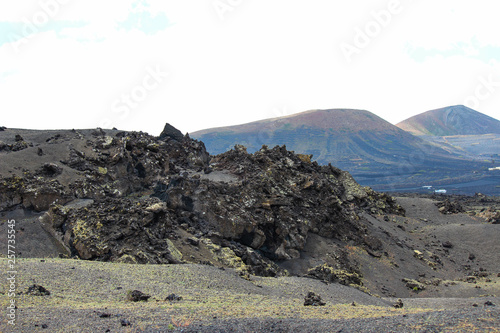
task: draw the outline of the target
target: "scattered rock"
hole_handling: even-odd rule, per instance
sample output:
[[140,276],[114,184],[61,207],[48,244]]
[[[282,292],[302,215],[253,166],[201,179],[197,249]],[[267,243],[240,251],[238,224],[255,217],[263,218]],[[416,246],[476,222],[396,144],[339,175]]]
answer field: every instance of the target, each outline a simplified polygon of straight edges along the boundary
[[144,293],[138,290],[132,290],[134,291],[129,291],[127,294],[127,300],[132,302],[136,302],[143,301],[147,302],[148,300],[151,296]]
[[399,298],[393,306],[396,308],[403,308],[404,305],[402,300]]
[[492,207],[488,207],[488,208],[482,211],[477,214],[476,215],[484,219],[489,223],[494,224],[500,224],[500,210],[496,210],[496,209]]
[[120,323],[121,323],[121,326],[131,326],[131,322],[130,321],[126,319],[122,319]]
[[421,280],[421,284],[422,283],[425,285],[439,286],[441,284],[442,280],[438,278],[430,278],[432,279],[427,279]]
[[486,306],[495,306],[497,305],[492,302],[488,300],[489,301],[487,301],[483,304]]
[[407,288],[417,292],[418,291],[419,291],[425,290],[425,285],[416,280],[404,278],[402,280],[406,285]]
[[442,244],[443,247],[445,248],[449,248],[449,249],[453,248],[453,244],[452,243],[448,241],[444,241]]
[[326,305],[326,303],[322,301],[320,296],[315,294],[314,292],[309,292],[305,298],[304,305],[305,306],[322,306]]
[[466,282],[471,283],[476,283],[477,281],[475,276],[467,276],[465,279]]
[[446,200],[436,203],[436,207],[437,205],[440,213],[445,214],[452,214],[463,213],[466,211],[465,210],[459,202],[452,202],[448,199],[444,199]]
[[358,287],[363,285],[362,280],[360,274],[354,271],[348,271],[340,269],[336,269],[325,264],[314,267],[308,270],[307,275],[314,278],[330,283],[339,283],[344,285]]
[[165,301],[181,301],[182,299],[182,297],[177,295],[173,293],[171,294],[169,294],[165,299]]
[[40,285],[34,284],[33,285],[29,287],[26,293],[26,294],[34,296],[49,296],[51,293],[47,289]]
[[39,169],[38,174],[48,177],[54,177],[61,174],[63,171],[63,169],[61,167],[54,163],[46,163]]
[[9,147],[12,152],[15,152],[23,150],[33,146],[33,145],[34,144],[23,141],[16,141],[13,145],[9,145]]
[[477,271],[473,272],[473,275],[479,278],[489,277],[487,276],[491,275],[485,270],[481,268],[480,267],[479,271]]
[[15,136],[15,141],[18,142],[24,141],[23,137],[21,135],[17,134]]

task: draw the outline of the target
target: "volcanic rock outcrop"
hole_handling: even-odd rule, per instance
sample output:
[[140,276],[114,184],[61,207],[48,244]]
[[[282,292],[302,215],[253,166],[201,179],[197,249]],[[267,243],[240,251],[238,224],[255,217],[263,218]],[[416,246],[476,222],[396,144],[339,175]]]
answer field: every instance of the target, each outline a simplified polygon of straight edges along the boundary
[[[106,131],[102,130],[62,131],[41,143],[17,152],[9,151],[2,157],[15,159],[13,154],[32,154],[35,161],[20,172],[14,168],[11,176],[0,179],[1,210],[12,209],[21,205],[28,209],[46,212],[41,220],[66,247],[70,255],[85,259],[137,263],[168,263],[201,262],[201,258],[209,258],[207,264],[237,268],[244,273],[272,276],[286,274],[275,262],[299,257],[310,233],[369,248],[374,245],[362,220],[362,214],[404,214],[403,209],[389,196],[358,185],[349,174],[330,165],[321,166],[311,160],[311,155],[300,155],[278,146],[271,149],[266,146],[250,155],[242,145],[215,157],[209,156],[203,143],[185,136],[181,137],[176,129],[167,124],[160,138],[139,132]],[[52,156],[52,163],[45,162],[47,155]]]

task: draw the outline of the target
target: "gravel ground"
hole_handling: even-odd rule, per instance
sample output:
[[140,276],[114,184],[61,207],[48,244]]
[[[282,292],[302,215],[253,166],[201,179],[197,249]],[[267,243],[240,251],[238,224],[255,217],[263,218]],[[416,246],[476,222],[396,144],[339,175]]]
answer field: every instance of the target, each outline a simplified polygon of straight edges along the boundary
[[[496,297],[467,299],[403,299],[404,309],[395,309],[392,305],[397,300],[372,297],[356,289],[336,284],[327,284],[307,278],[293,277],[272,278],[252,277],[250,281],[242,278],[235,272],[202,265],[135,265],[56,259],[20,259],[17,265],[17,290],[22,293],[15,296],[18,306],[15,328],[8,326],[4,314],[0,322],[0,332],[354,332],[500,332],[500,306],[485,306],[486,300],[500,305],[500,299]],[[303,306],[304,296],[310,291],[315,291],[326,302],[325,306]],[[140,290],[152,296],[148,302],[131,302],[126,300],[127,290]],[[44,286],[52,293],[48,296],[35,296],[26,294],[27,288],[35,283]],[[5,310],[7,303],[7,291],[5,283],[0,291],[0,304]],[[181,301],[166,301],[165,297],[172,293],[183,297]]]
[[475,309],[473,310],[459,310],[443,311],[366,319],[348,319],[330,320],[324,319],[320,320],[270,319],[261,321],[248,319],[213,322],[214,323],[194,325],[183,330],[183,332],[371,332],[375,333],[384,332],[407,333],[414,332],[500,332],[500,310]]

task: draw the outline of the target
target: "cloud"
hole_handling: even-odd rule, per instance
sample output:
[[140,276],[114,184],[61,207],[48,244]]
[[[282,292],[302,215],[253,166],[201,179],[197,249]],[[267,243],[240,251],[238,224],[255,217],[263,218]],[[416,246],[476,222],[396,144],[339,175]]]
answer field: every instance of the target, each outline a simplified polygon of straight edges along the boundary
[[[372,13],[387,10],[389,0],[373,0],[346,3],[328,0],[317,0],[309,3],[299,0],[243,1],[221,20],[210,1],[118,0],[69,1],[60,5],[56,14],[14,54],[8,42],[0,45],[0,72],[1,109],[6,111],[2,125],[14,127],[49,128],[97,127],[103,118],[109,118],[115,127],[159,133],[166,120],[185,131],[239,123],[276,116],[276,109],[286,109],[287,114],[311,109],[344,107],[367,109],[392,122],[396,122],[420,112],[448,105],[462,104],[493,71],[493,81],[500,81],[499,66],[492,67],[486,61],[491,57],[496,59],[499,46],[494,11],[482,0],[473,4],[459,0],[438,2],[401,0],[402,9],[348,64],[339,47],[342,42],[352,43],[357,28],[363,29],[375,19]],[[170,73],[157,88],[148,92],[147,97],[124,118],[113,113],[113,103],[140,88],[151,67]],[[28,10],[17,3],[8,10],[0,5],[0,31],[20,31],[25,18],[31,20],[41,9],[36,0],[31,2],[35,5]],[[494,116],[498,113],[499,87],[488,100],[481,100],[478,111]]]
[[36,24],[26,20],[23,22],[0,22],[0,31],[3,31],[0,35],[0,46],[10,43],[18,43],[22,40],[27,40],[34,37],[39,34],[52,31],[56,33],[59,36],[63,37],[62,32],[68,28],[78,28],[83,27],[89,23],[85,22],[63,21],[49,21],[44,24]]
[[0,82],[4,81],[7,77],[14,75],[18,72],[16,71],[11,70],[9,71],[0,72]]
[[461,56],[469,58],[477,59],[485,63],[487,63],[497,59],[500,54],[500,46],[491,45],[481,45],[477,39],[478,38],[474,38],[470,41],[459,41],[449,45],[447,49],[443,49],[419,47],[414,47],[410,45],[407,50],[410,57],[418,62],[423,62],[430,58],[439,56],[440,57],[448,58],[457,56]]
[[124,21],[118,22],[118,28],[128,31],[135,29],[143,32],[148,35],[152,35],[158,32],[166,29],[170,24],[168,19],[165,13],[159,13],[153,16],[153,15],[148,9],[149,5],[144,1],[137,1],[132,4],[132,9],[128,16]]
[[[79,16],[75,16],[70,4],[61,5],[57,0],[52,0],[48,2],[40,2],[38,8],[34,7],[30,12],[18,17],[9,16],[9,21],[5,15],[0,22],[0,47],[5,44],[13,43],[16,50],[25,42],[41,34],[53,31],[59,38],[73,38],[78,41],[83,42],[95,41],[101,42],[106,38],[112,37],[119,29],[128,32],[134,30],[142,32],[147,35],[153,35],[169,27],[170,23],[164,12],[153,13],[148,3],[142,0],[130,2],[124,1],[112,9],[110,7],[110,16],[95,16],[96,12],[90,13],[86,10],[81,11]],[[102,10],[106,10],[106,7],[98,6]],[[72,19],[60,19],[66,16]]]

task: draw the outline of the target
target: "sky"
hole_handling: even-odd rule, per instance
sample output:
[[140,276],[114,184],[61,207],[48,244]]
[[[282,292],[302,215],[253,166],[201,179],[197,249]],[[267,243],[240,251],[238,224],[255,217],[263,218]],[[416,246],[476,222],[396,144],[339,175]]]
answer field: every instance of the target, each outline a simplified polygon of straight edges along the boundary
[[158,136],[167,121],[185,133],[207,128],[239,124],[262,119],[282,116],[313,109],[347,108],[368,110],[394,124],[421,112],[446,106],[462,104],[495,118],[500,119],[500,21],[495,0],[352,0],[77,0],[0,0],[0,125],[12,128],[55,129],[90,128],[100,127],[142,131]]

